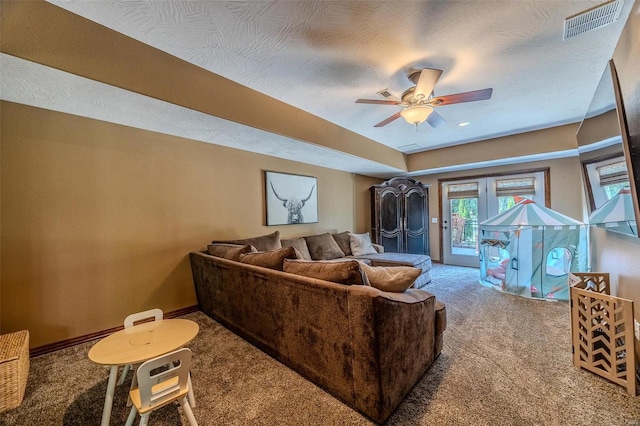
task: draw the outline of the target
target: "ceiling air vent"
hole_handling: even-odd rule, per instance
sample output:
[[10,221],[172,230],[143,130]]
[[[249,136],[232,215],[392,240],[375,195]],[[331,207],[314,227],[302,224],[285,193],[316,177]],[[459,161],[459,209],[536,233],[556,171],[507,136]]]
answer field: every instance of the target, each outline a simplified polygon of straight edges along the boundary
[[412,151],[420,150],[423,149],[420,145],[413,143],[414,144],[410,144],[397,147],[398,150],[405,153]]
[[383,97],[388,99],[389,98],[394,98],[394,96],[388,89],[384,89],[376,93]]
[[610,0],[600,5],[575,15],[565,18],[564,33],[563,39],[567,39],[586,32],[608,25],[618,19],[622,10],[624,0]]

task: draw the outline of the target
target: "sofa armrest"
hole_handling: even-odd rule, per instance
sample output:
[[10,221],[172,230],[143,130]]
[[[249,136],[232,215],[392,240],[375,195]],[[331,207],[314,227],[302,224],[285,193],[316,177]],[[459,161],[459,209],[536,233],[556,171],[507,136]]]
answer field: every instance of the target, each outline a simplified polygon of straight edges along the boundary
[[379,253],[384,253],[384,246],[378,244],[372,243],[373,246],[375,250]]
[[371,415],[374,420],[382,423],[403,399],[436,358],[436,331],[435,296],[426,291],[418,289],[410,289],[402,293],[394,293],[384,292],[371,287],[351,286],[349,290],[349,318],[352,337],[353,361],[353,377],[357,408]]

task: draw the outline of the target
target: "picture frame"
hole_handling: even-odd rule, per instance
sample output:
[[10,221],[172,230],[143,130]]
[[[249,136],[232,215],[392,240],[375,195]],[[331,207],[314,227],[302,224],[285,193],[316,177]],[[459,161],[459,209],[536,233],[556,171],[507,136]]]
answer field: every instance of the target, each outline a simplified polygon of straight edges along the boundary
[[317,177],[270,171],[264,171],[266,219],[266,226],[314,223],[318,223]]

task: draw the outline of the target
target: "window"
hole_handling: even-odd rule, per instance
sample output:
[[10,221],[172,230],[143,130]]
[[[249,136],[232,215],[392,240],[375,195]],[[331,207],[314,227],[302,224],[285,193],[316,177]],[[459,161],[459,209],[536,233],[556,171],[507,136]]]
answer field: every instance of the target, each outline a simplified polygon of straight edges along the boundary
[[511,208],[524,199],[532,199],[536,192],[535,187],[535,177],[531,176],[518,178],[504,179],[496,180],[496,194],[498,202],[498,213],[500,213]]
[[607,201],[614,197],[619,191],[629,185],[626,163],[623,157],[614,157],[585,164],[585,169],[591,191],[591,204],[592,210],[601,206]]

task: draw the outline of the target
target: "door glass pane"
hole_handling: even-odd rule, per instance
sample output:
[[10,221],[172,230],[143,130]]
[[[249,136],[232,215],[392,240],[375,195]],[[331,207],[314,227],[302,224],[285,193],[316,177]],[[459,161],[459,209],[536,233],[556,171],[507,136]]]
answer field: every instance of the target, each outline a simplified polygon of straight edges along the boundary
[[476,256],[477,252],[478,220],[478,198],[461,198],[449,200],[451,216],[450,220],[451,228],[451,250],[452,254],[470,255]]
[[523,194],[525,195],[520,195],[498,196],[498,214],[503,212],[513,207],[518,203],[525,199],[533,199],[533,195],[529,194]]

